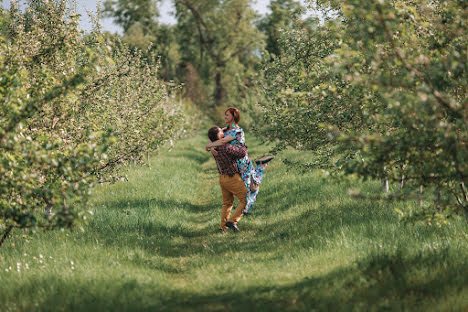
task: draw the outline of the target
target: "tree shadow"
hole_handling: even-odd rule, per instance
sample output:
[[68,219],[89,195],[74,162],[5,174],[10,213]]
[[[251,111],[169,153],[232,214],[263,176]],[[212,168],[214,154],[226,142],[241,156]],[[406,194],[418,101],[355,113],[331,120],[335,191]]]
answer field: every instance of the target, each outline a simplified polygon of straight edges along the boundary
[[[244,288],[234,287],[236,280],[230,280],[221,288],[203,288],[199,291],[188,291],[157,280],[137,280],[129,276],[88,277],[74,278],[52,276],[38,277],[33,283],[15,284],[11,293],[17,293],[16,301],[26,310],[33,308],[37,311],[49,311],[54,307],[62,307],[67,311],[101,311],[105,310],[132,311],[279,311],[398,311],[418,310],[424,311],[437,309],[436,304],[450,295],[461,295],[467,291],[466,276],[467,258],[457,259],[447,249],[408,254],[403,251],[389,254],[377,254],[360,260],[348,266],[338,268],[328,273],[304,278],[298,281],[282,282],[275,284],[267,283],[263,286],[254,285]],[[440,262],[445,264],[434,271],[429,272],[428,267]],[[458,302],[458,306],[451,306],[456,310],[466,309],[467,302]],[[24,303],[26,299],[30,304]]]
[[215,203],[203,204],[198,204],[190,202],[172,199],[149,198],[147,199],[134,199],[124,200],[108,201],[102,206],[106,208],[105,209],[122,211],[127,209],[140,210],[146,210],[152,208],[156,208],[181,209],[189,213],[203,213],[212,210],[216,205]]
[[[363,206],[356,207],[350,204],[342,205],[338,204],[332,205],[324,209],[315,209],[307,210],[295,216],[290,216],[267,223],[261,222],[249,222],[250,215],[241,221],[240,226],[245,233],[221,235],[216,231],[219,215],[219,206],[215,204],[195,204],[188,202],[170,200],[150,199],[146,200],[135,200],[123,203],[117,202],[108,204],[110,209],[118,210],[124,221],[103,222],[99,220],[96,224],[91,223],[90,227],[106,245],[118,247],[124,244],[152,251],[157,250],[158,255],[170,258],[205,255],[211,252],[203,245],[202,241],[209,242],[211,250],[215,250],[217,255],[222,255],[236,250],[249,253],[267,252],[287,243],[292,248],[296,246],[318,249],[326,248],[329,241],[341,235],[343,227],[358,227],[369,222],[369,214],[363,212]],[[156,207],[173,207],[183,211],[185,219],[169,223],[149,217],[144,213],[127,217],[128,206],[136,210],[148,211]],[[371,239],[375,236],[375,232],[369,231],[361,233],[361,237]],[[304,229],[304,224],[309,224],[308,228]],[[319,235],[324,239],[318,240]],[[173,220],[178,218],[174,217],[169,218]],[[391,219],[385,222],[393,222]]]
[[195,149],[184,149],[186,150],[181,150],[173,151],[171,155],[170,154],[171,158],[179,158],[187,160],[188,159],[192,161],[194,161],[199,164],[202,164],[206,162],[212,157],[210,153],[201,150]]
[[[322,198],[322,186],[313,184],[314,185],[292,185],[295,183],[289,183],[289,185],[283,186],[281,189],[274,184],[267,187],[260,187],[256,202],[252,208],[252,212],[255,211],[257,206],[272,207],[276,207],[284,212],[295,206],[308,202],[314,202]],[[267,216],[276,213],[274,210],[268,209],[262,209],[261,214]],[[295,194],[301,194],[301,196],[297,196],[292,199],[291,195],[294,191]]]
[[[255,254],[269,253],[281,246],[290,246],[291,250],[309,248],[316,250],[330,248],[329,243],[343,235],[343,229],[357,228],[353,232],[359,233],[361,239],[372,241],[378,234],[378,229],[372,228],[372,223],[377,221],[380,227],[396,221],[396,217],[390,217],[374,207],[372,202],[362,202],[358,205],[351,202],[329,201],[316,209],[317,204],[329,197],[320,183],[312,181],[312,184],[295,184],[278,191],[275,184],[269,185],[265,192],[263,202],[279,202],[289,198],[291,188],[297,194],[307,193],[307,196],[298,196],[294,200],[281,205],[281,213],[275,218],[270,217],[278,211],[263,209],[254,209],[252,214],[239,222],[242,232],[237,234],[232,233],[220,234],[216,231],[219,220],[219,203],[196,204],[192,202],[157,198],[113,201],[106,204],[107,210],[116,211],[126,222],[101,222],[90,224],[91,228],[105,245],[118,248],[123,245],[136,247],[169,259],[184,257],[211,256],[214,251],[218,257],[235,251],[248,253],[250,258],[256,258]],[[183,270],[171,265],[155,265],[154,268],[168,273],[186,273],[202,265],[198,263],[193,263]],[[156,207],[167,210],[170,215],[174,209],[181,211],[165,220],[150,218],[150,211]],[[281,214],[298,205],[305,205],[309,202],[315,206],[309,209],[302,207],[299,213]],[[133,211],[136,211],[134,215],[126,216]]]
[[[274,203],[270,206],[258,207],[258,202],[251,213],[240,222],[240,228],[247,233],[240,233],[241,238],[255,235],[255,239],[243,240],[241,244],[238,239],[230,240],[218,235],[216,231],[220,210],[219,203],[195,204],[191,202],[156,198],[109,202],[105,204],[109,210],[115,210],[125,213],[133,211],[148,211],[157,207],[170,211],[174,209],[181,210],[185,213],[170,218],[175,220],[182,215],[183,220],[169,224],[159,220],[141,219],[134,219],[130,225],[121,226],[113,231],[117,237],[115,244],[120,244],[121,239],[134,238],[139,235],[144,238],[135,242],[136,246],[146,249],[154,249],[155,239],[160,255],[169,257],[192,256],[208,252],[198,244],[200,240],[209,240],[212,248],[219,254],[230,252],[234,248],[247,252],[254,251],[268,251],[280,244],[287,244],[312,248],[324,248],[327,242],[342,234],[343,227],[358,227],[364,224],[370,224],[370,220],[375,219],[382,223],[395,222],[393,218],[382,219],[369,203],[356,205],[339,201],[324,201],[332,196],[324,190],[324,186],[317,179],[311,179],[304,183],[297,183],[290,181],[273,183],[260,190],[259,197],[261,204]],[[165,242],[157,237],[178,238],[198,238],[189,247],[185,240],[180,241],[170,240]],[[309,204],[313,206],[309,209],[302,207],[303,212],[280,215],[296,206]],[[96,226],[96,230],[100,236],[105,236],[109,229],[104,229],[112,225]],[[363,237],[372,239],[375,231],[362,232]],[[292,197],[290,192],[302,195]],[[265,221],[255,222],[260,218]],[[312,208],[321,205],[320,209]],[[317,237],[324,238],[319,241]],[[277,217],[272,218],[275,213]]]
[[[468,290],[466,268],[468,264],[468,259],[457,259],[455,254],[450,254],[446,248],[441,250],[405,255],[405,251],[399,250],[394,253],[383,253],[364,258],[349,266],[336,269],[324,275],[308,277],[300,281],[284,286],[275,285],[266,287],[251,287],[239,291],[228,291],[221,294],[200,296],[199,294],[185,295],[182,302],[169,301],[168,305],[176,310],[182,306],[195,307],[195,311],[209,311],[214,302],[221,303],[221,308],[212,310],[251,311],[324,311],[387,310],[392,311],[415,310],[428,310],[435,303],[449,295],[460,294]],[[438,267],[437,271],[430,271],[428,267],[432,268]],[[444,263],[444,266],[436,267],[437,263]],[[468,302],[464,302],[465,308]]]

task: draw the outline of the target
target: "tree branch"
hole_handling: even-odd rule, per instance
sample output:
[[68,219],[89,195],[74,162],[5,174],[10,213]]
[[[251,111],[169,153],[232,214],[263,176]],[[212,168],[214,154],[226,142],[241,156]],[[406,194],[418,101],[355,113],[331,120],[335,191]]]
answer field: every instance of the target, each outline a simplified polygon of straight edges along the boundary
[[431,81],[417,69],[410,65],[402,55],[395,43],[383,17],[383,13],[381,7],[377,5],[377,10],[379,14],[379,22],[383,28],[386,36],[396,57],[400,60],[405,68],[410,72],[424,81],[428,86],[431,90],[432,95],[436,98],[438,103],[444,107],[453,117],[459,118],[463,118],[462,114],[454,108],[443,98],[441,93],[433,87],[433,85]]
[[228,60],[236,56],[237,56],[248,48],[253,42],[254,41],[251,41],[249,42],[245,45],[240,48],[236,51],[229,55],[226,59]]
[[[217,56],[213,53],[211,44],[215,41],[212,37],[210,33],[209,28],[198,11],[189,1],[179,0],[174,0],[178,3],[184,6],[191,12],[194,17],[195,21],[197,25],[197,28],[201,45],[205,47],[207,51],[213,58],[217,58]],[[206,36],[206,40],[203,36],[202,27],[203,26]]]

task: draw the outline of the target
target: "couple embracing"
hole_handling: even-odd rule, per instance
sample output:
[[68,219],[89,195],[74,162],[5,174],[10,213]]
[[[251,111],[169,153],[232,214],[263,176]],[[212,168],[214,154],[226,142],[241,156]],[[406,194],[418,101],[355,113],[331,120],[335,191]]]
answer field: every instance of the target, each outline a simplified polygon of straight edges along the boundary
[[[240,118],[239,110],[235,108],[228,108],[225,112],[224,120],[228,126],[222,129],[216,126],[209,129],[208,136],[211,142],[206,145],[206,150],[212,152],[216,162],[219,175],[219,181],[221,188],[223,199],[221,214],[221,224],[219,230],[224,231],[229,228],[235,231],[240,231],[237,224],[242,217],[250,211],[256,199],[259,190],[259,186],[263,178],[264,171],[269,161],[273,159],[273,156],[267,156],[257,160],[255,164],[250,160],[245,143],[245,135],[243,130],[238,125]],[[230,215],[234,201],[234,196],[239,199],[239,203],[231,217]]]

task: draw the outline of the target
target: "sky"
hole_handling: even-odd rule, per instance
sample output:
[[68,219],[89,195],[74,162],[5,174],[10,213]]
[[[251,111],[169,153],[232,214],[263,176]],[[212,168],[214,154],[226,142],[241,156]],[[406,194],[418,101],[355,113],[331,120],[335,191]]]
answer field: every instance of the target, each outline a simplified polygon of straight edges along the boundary
[[[91,30],[92,24],[87,12],[88,11],[95,12],[97,7],[98,0],[76,0],[78,13],[81,14],[80,28],[87,31]],[[173,0],[162,0],[159,5],[160,15],[160,23],[175,24],[175,17],[170,13],[174,10],[173,5]],[[122,32],[121,28],[113,23],[111,19],[101,19],[102,30],[121,34]],[[264,14],[269,11],[268,6],[270,0],[256,0],[253,6],[254,10],[263,15]],[[10,0],[0,0],[0,6],[6,8],[10,7]],[[24,0],[19,0],[20,8],[24,8]]]

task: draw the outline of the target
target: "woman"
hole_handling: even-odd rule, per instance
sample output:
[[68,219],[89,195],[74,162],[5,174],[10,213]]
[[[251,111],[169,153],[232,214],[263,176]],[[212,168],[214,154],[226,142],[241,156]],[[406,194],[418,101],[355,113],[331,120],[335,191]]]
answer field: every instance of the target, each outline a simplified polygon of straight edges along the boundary
[[[257,166],[254,166],[247,153],[246,156],[237,160],[237,164],[240,175],[247,189],[247,205],[242,214],[247,214],[250,210],[255,202],[259,187],[263,177],[264,168],[266,167],[268,162],[274,158],[273,156],[266,156],[256,161]],[[228,108],[225,112],[224,120],[227,125],[223,130],[224,132],[224,138],[208,144],[206,146],[206,150],[212,150],[214,147],[223,145],[229,143],[240,147],[245,144],[245,135],[243,129],[238,126],[240,115],[238,108]]]

